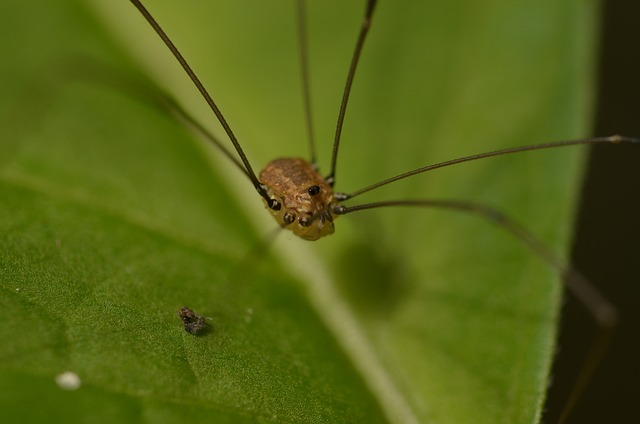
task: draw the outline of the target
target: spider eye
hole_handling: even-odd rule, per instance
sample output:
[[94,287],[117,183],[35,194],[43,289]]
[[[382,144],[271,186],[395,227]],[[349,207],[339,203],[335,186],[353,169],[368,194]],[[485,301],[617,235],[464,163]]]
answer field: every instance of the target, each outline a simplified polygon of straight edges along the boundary
[[309,217],[301,217],[298,222],[299,222],[300,225],[304,227],[307,227],[311,225],[312,219]]
[[281,204],[278,200],[274,199],[271,199],[270,203],[268,205],[269,208],[276,211],[281,209],[282,205]]
[[285,225],[289,225],[294,222],[296,218],[295,214],[294,214],[290,212],[286,212],[283,217],[283,222]]
[[321,188],[317,185],[313,185],[308,188],[307,191],[309,195],[314,196],[320,193]]

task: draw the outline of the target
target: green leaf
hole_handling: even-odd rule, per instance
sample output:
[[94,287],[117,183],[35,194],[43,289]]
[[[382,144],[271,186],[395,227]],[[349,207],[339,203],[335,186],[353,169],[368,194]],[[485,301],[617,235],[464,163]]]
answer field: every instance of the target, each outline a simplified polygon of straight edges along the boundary
[[[448,211],[394,208],[349,215],[336,221],[336,235],[311,244],[284,233],[266,251],[263,243],[275,226],[249,182],[218,152],[150,101],[104,82],[103,76],[149,75],[225,141],[224,134],[178,65],[128,1],[5,2],[0,5],[0,33],[3,46],[0,152],[0,336],[0,407],[7,422],[187,422],[384,422],[495,423],[534,422],[539,419],[553,351],[560,287],[558,276],[510,235],[474,217]],[[594,5],[581,1],[495,2],[380,2],[353,89],[338,164],[336,189],[347,192],[415,167],[494,149],[582,136],[588,132],[593,73]],[[307,156],[299,76],[295,15],[291,2],[155,1],[147,5],[213,94],[257,170],[276,156]],[[506,212],[564,257],[580,168],[580,149],[565,149],[490,159],[421,175],[362,196],[362,201],[413,198],[450,198],[484,202]],[[314,113],[321,168],[326,171],[342,87],[364,5],[333,1],[309,5],[309,30]],[[175,313],[185,304],[209,318],[209,330],[197,336],[186,333]],[[79,375],[80,389],[64,392],[54,381],[65,370]],[[73,66],[78,56],[105,72],[96,74]]]

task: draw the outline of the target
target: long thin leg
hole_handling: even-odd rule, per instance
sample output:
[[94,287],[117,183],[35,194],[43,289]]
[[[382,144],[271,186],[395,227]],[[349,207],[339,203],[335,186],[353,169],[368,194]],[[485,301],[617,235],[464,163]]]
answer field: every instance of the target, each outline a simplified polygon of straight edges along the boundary
[[177,48],[157,22],[139,0],[130,0],[143,16],[162,40],[180,64],[209,106],[224,129],[233,145],[241,160],[254,187],[267,203],[270,207],[274,207],[274,202],[268,195],[265,187],[260,183],[235,135],[218,107],[211,97],[206,89]]
[[308,63],[308,42],[306,16],[306,4],[305,0],[297,0],[298,39],[299,43],[299,52],[303,90],[303,96],[305,119],[307,130],[307,135],[310,159],[310,163],[315,166],[317,165],[317,158],[312,114],[310,80],[310,75]]
[[640,144],[640,139],[616,135],[605,137],[596,137],[583,139],[562,141],[509,148],[468,156],[463,157],[438,163],[415,169],[375,183],[350,193],[339,193],[336,197],[340,200],[346,200],[388,184],[422,173],[450,166],[461,163],[498,156],[529,151],[580,145],[607,144]]
[[406,206],[436,208],[441,208],[460,211],[476,215],[504,229],[513,235],[542,260],[556,270],[562,278],[565,285],[571,293],[593,317],[598,328],[590,348],[581,367],[579,376],[569,396],[560,419],[562,423],[568,416],[588,384],[601,361],[611,340],[615,328],[618,322],[618,314],[615,308],[595,287],[572,266],[563,262],[543,243],[509,217],[497,210],[480,203],[452,200],[401,200],[397,201],[386,201],[350,206],[338,205],[333,212],[338,215],[344,215],[355,212],[386,207]]
[[348,74],[338,117],[334,142],[332,153],[330,172],[325,180],[332,186],[334,185],[338,152],[341,136],[347,105],[357,66],[361,54],[362,48],[370,27],[371,21],[376,4],[376,0],[368,0],[363,21],[351,62]]

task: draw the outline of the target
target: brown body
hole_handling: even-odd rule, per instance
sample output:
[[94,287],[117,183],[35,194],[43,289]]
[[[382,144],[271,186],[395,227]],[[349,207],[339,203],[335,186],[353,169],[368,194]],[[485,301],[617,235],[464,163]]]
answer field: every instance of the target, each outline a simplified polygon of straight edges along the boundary
[[316,240],[335,231],[333,221],[335,217],[333,210],[337,204],[331,187],[312,165],[305,160],[298,158],[281,158],[272,161],[261,171],[259,178],[260,182],[266,186],[268,195],[272,199],[277,201],[282,206],[278,209],[268,208],[281,227],[289,229],[295,234],[307,240]]

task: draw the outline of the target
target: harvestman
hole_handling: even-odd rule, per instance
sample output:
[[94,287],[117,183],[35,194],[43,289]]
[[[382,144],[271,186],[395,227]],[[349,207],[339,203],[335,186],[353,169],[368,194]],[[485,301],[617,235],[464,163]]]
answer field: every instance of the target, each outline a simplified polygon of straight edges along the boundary
[[271,161],[257,177],[235,135],[216,104],[177,48],[139,0],[131,0],[169,49],[193,82],[226,132],[240,160],[235,157],[223,144],[205,130],[175,104],[177,112],[195,126],[244,172],[280,226],[291,231],[303,239],[313,241],[334,233],[334,220],[340,216],[363,210],[394,206],[432,207],[457,210],[477,215],[505,229],[522,242],[563,277],[564,284],[594,318],[598,327],[598,332],[582,367],[580,374],[567,402],[560,420],[565,420],[597,367],[606,349],[612,329],[616,326],[618,318],[616,309],[583,277],[569,265],[562,262],[543,244],[518,224],[498,211],[483,204],[456,200],[431,200],[425,199],[385,201],[346,206],[343,202],[380,187],[424,172],[461,163],[490,157],[534,150],[589,144],[640,144],[640,140],[618,135],[547,143],[503,149],[455,159],[419,168],[381,181],[350,193],[333,192],[336,179],[336,166],[341,135],[350,92],[359,59],[369,29],[377,0],[367,0],[364,16],[349,69],[339,112],[331,159],[330,173],[324,178],[316,167],[315,148],[312,135],[308,73],[307,69],[304,1],[298,1],[300,47],[305,98],[305,109],[311,155],[310,161],[298,158],[281,158]]

